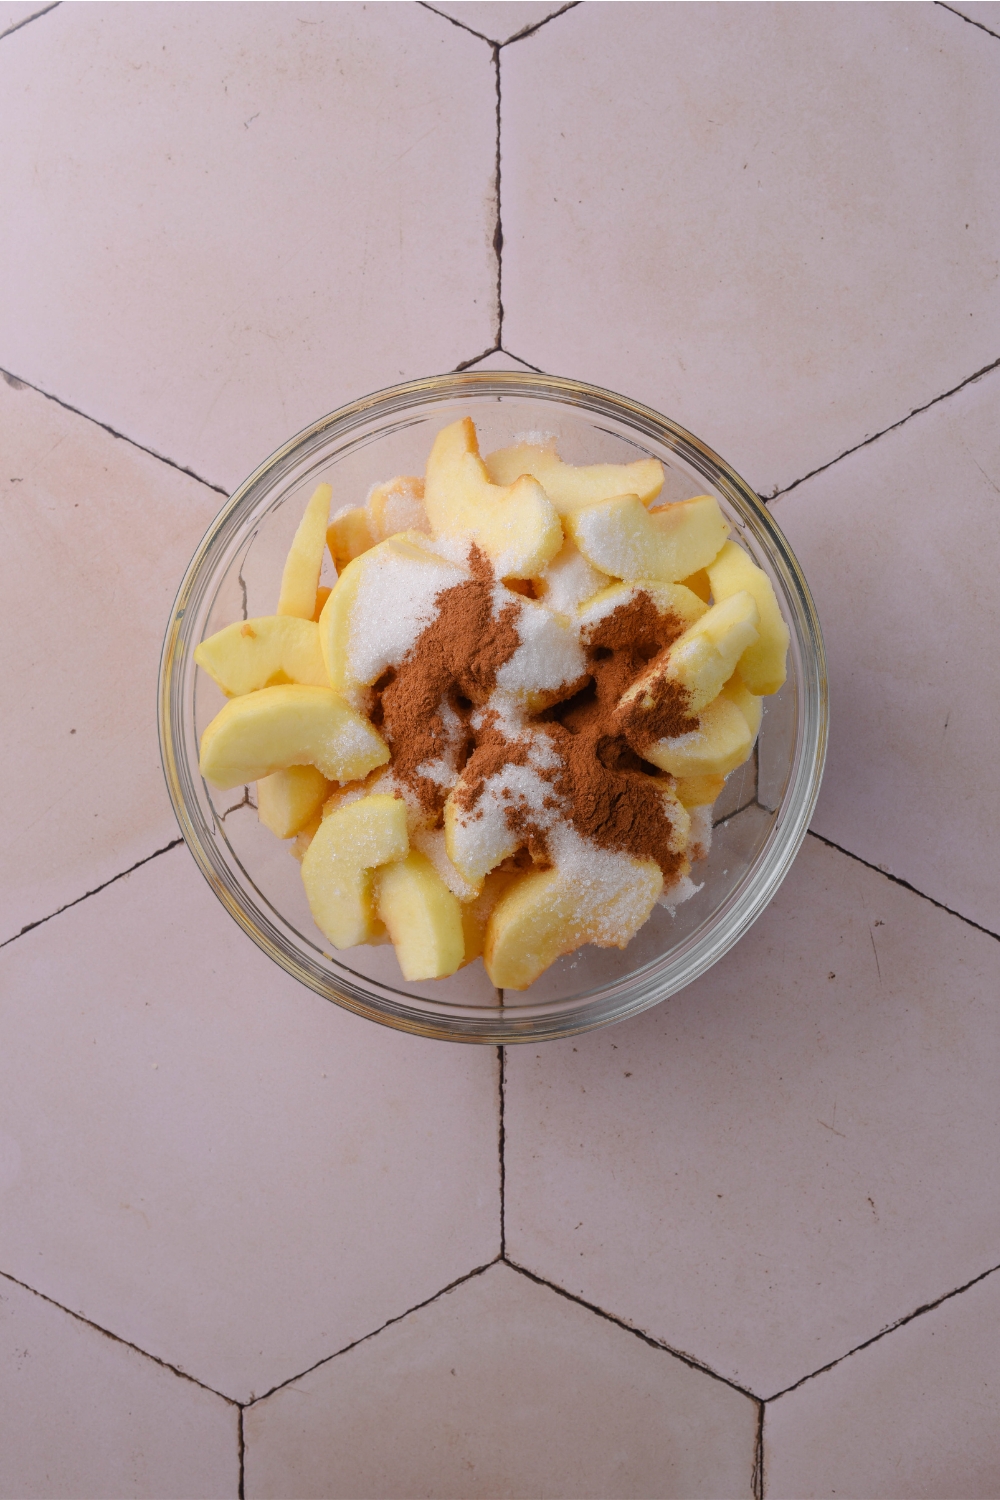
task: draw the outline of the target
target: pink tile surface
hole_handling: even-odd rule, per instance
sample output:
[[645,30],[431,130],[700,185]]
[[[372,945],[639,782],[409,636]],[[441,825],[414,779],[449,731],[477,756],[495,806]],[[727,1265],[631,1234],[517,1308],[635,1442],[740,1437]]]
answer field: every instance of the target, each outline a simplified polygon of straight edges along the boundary
[[937,6],[582,4],[502,54],[503,342],[533,364],[625,391],[677,419],[714,447],[763,493],[792,482],[995,360],[1000,352],[1000,293],[995,260],[1000,208],[990,156],[967,143],[996,139],[1000,126],[997,61],[983,34]]
[[3,601],[4,650],[0,655],[0,698],[18,711],[0,716],[0,809],[5,835],[0,851],[0,943],[178,837],[164,786],[156,731],[156,679],[161,646],[175,590],[197,544],[222,502],[222,496],[35,392],[0,381],[0,595]]
[[995,1263],[1000,1226],[996,1080],[1000,1049],[995,1000],[1000,980],[1000,944],[837,851],[809,838],[777,898],[746,937],[709,974],[643,1018],[570,1041],[508,1050],[506,1091],[506,1235],[511,1258],[765,1397],[775,1393]]
[[996,0],[964,0],[960,4],[949,6],[952,10],[984,27],[991,29],[994,33],[1000,35],[1000,3]]
[[200,1496],[208,1500],[228,1500],[238,1493],[237,1410],[217,1396],[175,1376],[135,1351],[76,1319],[0,1275],[0,1494],[24,1500],[106,1500]]
[[246,1496],[390,1500],[421,1496],[492,1500],[498,1497],[688,1497],[750,1496],[758,1413],[748,1398],[499,1264],[247,1411]]
[[232,1397],[247,1398],[293,1376],[495,1256],[499,1245],[496,1050],[437,1046],[361,1021],[287,979],[236,927],[209,891],[183,847],[177,848],[28,934],[0,954],[2,1031],[0,1119],[14,1165],[0,1225],[0,1269]]
[[810,1500],[815,1497],[837,1497],[841,1500],[934,1500],[953,1495],[968,1500],[992,1500],[1000,1491],[1000,1347],[995,1333],[1000,1315],[1000,1274],[995,1273],[961,1295],[951,1299],[769,1406],[765,1417],[765,1471],[767,1500]]
[[459,0],[455,3],[440,4],[435,0],[430,8],[472,29],[491,41],[502,45],[531,27],[535,27],[564,9],[564,0],[554,4],[538,0],[498,0]]
[[1000,582],[994,561],[1000,556],[1000,371],[993,372],[775,501],[772,509],[803,565],[817,600],[828,652],[832,703],[830,752],[814,826],[820,833],[994,931],[1000,931],[1000,848],[983,831],[1000,827],[1000,790],[990,773],[996,739],[996,643],[1000,636]]
[[491,250],[494,217],[495,101],[490,51],[481,41],[418,6],[242,4],[180,6],[67,5],[25,30],[0,59],[0,137],[30,139],[32,151],[11,157],[0,190],[0,217],[19,226],[0,248],[0,284],[17,290],[0,308],[0,364],[229,490],[293,432],[347,400],[399,380],[451,367],[493,343],[496,277]]

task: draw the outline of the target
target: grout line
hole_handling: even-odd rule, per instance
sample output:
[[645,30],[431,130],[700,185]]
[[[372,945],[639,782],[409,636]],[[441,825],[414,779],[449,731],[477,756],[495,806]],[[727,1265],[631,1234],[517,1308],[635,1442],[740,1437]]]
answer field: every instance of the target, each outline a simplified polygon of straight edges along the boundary
[[763,1401],[758,1401],[758,1417],[755,1444],[755,1452],[751,1483],[754,1500],[764,1500],[765,1485],[764,1478],[764,1433],[765,1405]]
[[459,373],[464,371],[473,365],[495,353],[500,352],[499,345],[495,344],[480,353],[468,359],[461,362],[454,367],[452,373]]
[[973,1286],[1000,1271],[1000,1263],[979,1274],[966,1283],[934,1300],[920,1306],[849,1351],[769,1397],[765,1398],[765,1403],[769,1404],[830,1370],[851,1357],[891,1334],[903,1326],[966,1291]]
[[504,353],[509,357],[514,359],[536,373],[546,373],[539,367],[534,365],[508,350],[504,348],[500,351]]
[[435,7],[426,0],[418,0],[421,6],[458,28],[463,30],[492,46],[497,45],[492,40],[480,32]]
[[44,7],[11,26],[4,31],[0,33],[0,40],[47,14],[58,6],[61,0],[52,0],[52,2]]
[[503,47],[508,46],[533,34],[579,4],[581,0],[568,0],[566,3],[538,22],[527,26],[499,45]]
[[0,376],[15,390],[27,388],[53,402],[68,411],[92,423],[116,438],[132,446],[193,479],[202,485],[227,498],[229,494],[227,490],[207,480],[193,470],[131,438],[105,423],[47,391],[0,367]]
[[972,19],[945,2],[945,0],[936,0],[937,4],[968,24],[972,25],[985,32],[996,39],[1000,40],[1000,33],[995,32],[980,22]]
[[652,1347],[676,1358],[690,1367],[703,1373],[745,1396],[757,1404],[761,1399],[748,1389],[720,1374],[693,1357],[661,1341],[583,1298],[572,1293],[555,1283],[529,1270],[506,1255],[503,1262],[510,1268],[538,1285],[546,1288],[606,1320]]
[[477,1267],[459,1277],[427,1298],[388,1320],[378,1327],[352,1341],[333,1353],[318,1360],[314,1364],[270,1388],[259,1396],[253,1395],[244,1407],[256,1405],[311,1373],[366,1342],[378,1336],[381,1332],[420,1310],[430,1305],[468,1281],[481,1275],[492,1266],[501,1263],[499,1255],[492,1260]]
[[959,912],[923,892],[906,880],[878,866],[810,829],[808,834],[829,847],[860,863],[867,868],[920,897],[936,907],[995,940],[1000,941],[1000,934],[994,932]]
[[232,813],[244,807],[248,807],[255,811],[258,811],[257,806],[250,797],[250,790],[249,785],[244,785],[242,799],[238,802],[225,810],[225,812],[216,814],[219,821],[224,823],[227,817]]
[[245,1456],[244,1407],[240,1404],[238,1411],[238,1500],[245,1500]]
[[88,891],[45,916],[27,924],[17,933],[0,943],[0,949],[14,942],[36,928],[92,896],[96,895],[112,884],[125,877],[147,863],[183,843],[183,838],[178,837],[159,849],[137,861],[131,866],[111,877],[98,886]]
[[496,110],[495,187],[496,219],[492,242],[497,263],[496,290],[497,321],[496,326],[496,348],[502,347],[504,312],[502,294],[502,284],[503,268],[502,263],[503,241],[501,190],[501,86],[500,45],[493,45],[493,60],[495,76]]
[[69,1308],[17,1278],[8,1272],[0,1271],[0,1277],[23,1289],[114,1342],[130,1349],[164,1369],[225,1401],[228,1405],[240,1407],[237,1401],[203,1382],[184,1370],[153,1354],[130,1341],[96,1323],[82,1314]]
[[505,1125],[505,1049],[502,1045],[497,1048],[499,1067],[499,1123],[498,1128],[499,1162],[500,1228],[500,1260],[506,1259],[505,1194],[505,1150],[506,1146]]
[[954,387],[936,396],[926,403],[911,410],[907,415],[883,429],[849,448],[834,458],[812,470],[783,488],[774,490],[769,497],[761,497],[765,504],[789,493],[799,485],[836,464],[846,457],[875,442],[881,437],[905,424],[915,416],[924,412],[1000,366],[999,358],[964,379]]

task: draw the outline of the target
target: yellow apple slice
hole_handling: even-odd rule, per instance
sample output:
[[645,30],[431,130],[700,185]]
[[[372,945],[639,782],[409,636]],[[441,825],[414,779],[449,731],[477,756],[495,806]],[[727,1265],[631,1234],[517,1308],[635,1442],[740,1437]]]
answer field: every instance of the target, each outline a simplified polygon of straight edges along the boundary
[[690,810],[713,805],[723,789],[726,779],[724,775],[711,773],[691,776],[678,777],[675,782],[675,794],[683,806]]
[[580,551],[597,568],[614,577],[629,581],[649,578],[669,582],[678,581],[706,566],[716,557],[728,535],[728,525],[715,499],[706,495],[649,511],[635,494],[625,494],[573,512],[565,518],[566,527]]
[[752,596],[744,591],[709,609],[692,625],[633,682],[619,701],[620,710],[629,709],[629,739],[641,753],[642,712],[653,713],[664,691],[679,699],[678,706],[689,716],[695,716],[718,695],[723,685],[733,674],[736,664],[746,647],[756,638],[757,606]]
[[464,965],[472,962],[483,953],[487,923],[500,898],[520,876],[520,871],[493,871],[485,877],[482,890],[475,899],[462,905],[462,919],[465,942]]
[[625,947],[648,917],[663,887],[663,876],[656,862],[634,860],[623,854],[610,854],[563,828],[561,843],[571,854],[551,870],[522,874],[499,900],[488,922],[483,960],[492,984],[504,989],[524,990],[557,959],[590,941],[600,946]]
[[310,499],[294,536],[283,571],[277,614],[296,617],[309,621],[313,620],[316,607],[316,594],[321,570],[332,491],[330,484],[319,484]]
[[329,682],[320,645],[318,626],[312,621],[288,615],[263,617],[232,624],[200,643],[194,650],[195,660],[231,698],[266,687],[292,683],[310,686],[328,686]]
[[696,731],[646,745],[641,751],[642,757],[678,778],[725,776],[746,759],[752,749],[753,738],[746,720],[737,705],[721,692],[716,699],[701,710]]
[[599,592],[581,608],[577,617],[579,628],[585,641],[595,627],[618,609],[627,605],[642,592],[649,597],[662,617],[672,616],[687,628],[707,613],[707,608],[697,596],[681,584],[667,584],[652,580],[644,580],[637,584],[615,583]]
[[652,457],[627,464],[602,464],[579,466],[564,463],[552,447],[520,443],[487,455],[484,461],[490,478],[495,485],[512,485],[521,475],[530,475],[541,484],[558,513],[563,516],[583,507],[624,494],[635,494],[647,506],[660,494],[664,478],[662,464]]
[[571,616],[609,583],[608,577],[594,568],[580,552],[572,541],[567,539],[561,549],[536,579],[532,579],[536,597],[550,609]]
[[310,765],[289,767],[262,778],[256,782],[258,819],[279,838],[288,839],[302,831],[318,812],[331,790],[331,785],[317,769]]
[[373,488],[366,502],[370,529],[376,541],[382,541],[402,532],[413,531],[429,534],[430,528],[423,502],[424,480],[417,476],[398,476]]
[[444,883],[427,857],[412,849],[403,860],[383,866],[375,877],[375,902],[378,915],[388,930],[404,978],[411,982],[445,977],[455,972],[464,961],[465,943],[460,903]]
[[759,610],[758,640],[749,646],[740,658],[739,667],[740,675],[747,688],[754,694],[765,695],[776,693],[785,681],[787,650],[790,638],[789,630],[781,614],[772,584],[766,575],[735,542],[728,541],[708,569],[713,595],[718,602],[744,590],[753,595]]
[[372,533],[370,514],[365,506],[342,509],[332,520],[326,532],[327,544],[339,574],[347,564],[376,544],[378,537]]
[[222,790],[261,779],[276,771],[295,765],[314,765],[328,780],[343,782],[361,779],[372,769],[389,761],[391,752],[372,726],[329,688],[289,685],[266,688],[231,700],[208,725],[201,738],[201,775]]
[[692,592],[707,605],[713,602],[711,584],[707,570],[703,568],[681,580],[682,584]]
[[351,694],[376,682],[389,666],[398,666],[421,632],[437,615],[437,594],[469,577],[465,569],[429,550],[427,539],[416,533],[402,533],[367,550],[344,568],[325,606],[319,622],[320,644],[331,683],[339,691]]
[[405,858],[408,850],[405,806],[398,798],[375,795],[339,808],[322,820],[302,859],[302,877],[313,919],[338,950],[376,939],[383,931],[372,896],[376,868]]
[[539,483],[529,476],[520,477],[507,487],[492,484],[479,452],[475,428],[470,418],[466,418],[443,429],[437,435],[427,463],[424,503],[434,536],[473,540],[490,559],[497,576],[528,579],[538,574],[563,546],[563,532],[559,517]]

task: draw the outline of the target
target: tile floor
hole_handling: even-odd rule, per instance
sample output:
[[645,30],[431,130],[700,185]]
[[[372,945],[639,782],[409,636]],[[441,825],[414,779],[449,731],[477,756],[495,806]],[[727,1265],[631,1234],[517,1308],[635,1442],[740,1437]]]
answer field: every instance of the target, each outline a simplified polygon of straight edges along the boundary
[[[1000,615],[1000,7],[996,4],[298,4],[40,4],[0,2],[0,433],[4,843],[0,861],[0,1495],[7,1497],[620,1497],[1000,1497],[1000,803],[994,781]],[[813,831],[779,895],[741,945],[687,991],[632,1022],[569,1042],[496,1051],[431,1044],[378,1028],[326,1004],[273,968],[219,908],[179,842],[159,770],[153,708],[158,649],[173,587],[222,497],[286,435],[363,390],[474,362],[578,375],[646,400],[698,431],[767,498],[806,568],[824,621],[833,687],[830,759]]]

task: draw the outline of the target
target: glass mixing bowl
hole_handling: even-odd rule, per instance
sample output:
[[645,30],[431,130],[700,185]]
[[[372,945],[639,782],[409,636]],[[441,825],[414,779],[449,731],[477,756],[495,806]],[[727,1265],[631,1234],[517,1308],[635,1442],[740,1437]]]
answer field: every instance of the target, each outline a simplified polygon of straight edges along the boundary
[[[406,383],[356,401],[310,426],[267,459],[225,505],[194,556],[177,596],[163,650],[159,690],[160,741],[167,784],[184,839],[211,887],[233,917],[273,960],[319,994],[369,1019],[432,1038],[501,1044],[564,1036],[634,1015],[693,981],[730,948],[763,910],[787,872],[806,831],[818,792],[827,738],[826,671],[820,627],[808,587],[786,541],[754,491],[708,447],[669,419],[627,398],[571,380],[530,374],[467,372]],[[333,509],[363,501],[371,484],[399,473],[422,473],[433,438],[441,427],[465,415],[474,418],[484,453],[509,444],[521,433],[555,433],[562,458],[573,463],[626,462],[652,454],[665,465],[664,501],[715,494],[738,539],[771,580],[791,631],[788,679],[779,693],[765,700],[762,728],[753,758],[730,776],[716,807],[711,856],[691,872],[703,889],[673,914],[659,906],[626,950],[585,947],[559,961],[523,993],[496,991],[479,960],[446,980],[410,984],[402,980],[391,945],[336,951],[312,923],[298,866],[287,847],[257,822],[251,788],[220,793],[205,784],[198,771],[199,735],[224,702],[220,689],[194,664],[193,651],[202,639],[235,620],[274,613],[286,551],[312,489],[323,479],[333,485]]]

